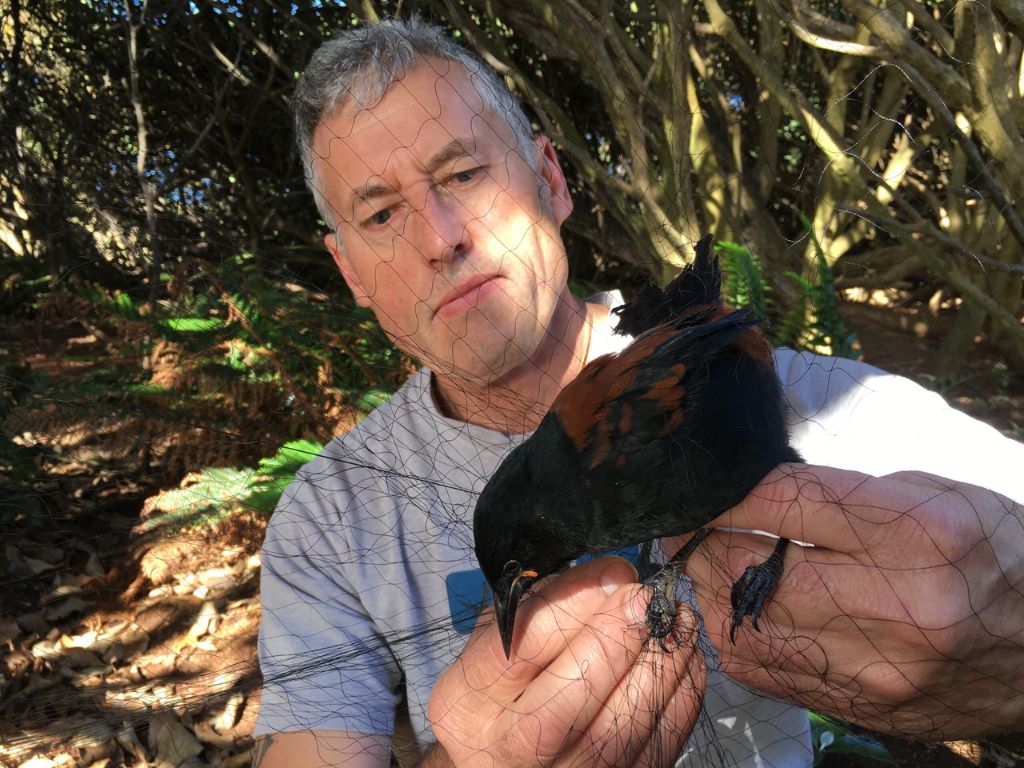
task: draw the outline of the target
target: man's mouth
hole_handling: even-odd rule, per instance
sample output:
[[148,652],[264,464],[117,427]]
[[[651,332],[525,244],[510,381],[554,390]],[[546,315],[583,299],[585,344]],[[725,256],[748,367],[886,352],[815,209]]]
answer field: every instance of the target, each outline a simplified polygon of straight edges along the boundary
[[487,295],[491,293],[496,287],[498,275],[479,275],[471,277],[456,285],[446,294],[442,298],[435,311],[435,315],[444,318],[449,318],[457,316],[476,306]]

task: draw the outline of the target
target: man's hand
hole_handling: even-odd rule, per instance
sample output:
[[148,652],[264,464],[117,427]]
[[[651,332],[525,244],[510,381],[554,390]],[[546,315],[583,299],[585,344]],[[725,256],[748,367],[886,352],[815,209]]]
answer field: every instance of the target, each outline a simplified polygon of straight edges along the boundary
[[695,617],[686,606],[680,606],[676,633],[681,645],[667,654],[648,640],[644,612],[651,592],[636,582],[636,572],[622,559],[601,557],[544,582],[519,607],[512,658],[506,660],[492,612],[485,615],[460,657],[439,679],[431,695],[429,713],[435,734],[455,766],[559,766],[572,764],[635,765],[670,764],[690,734],[701,705],[706,678],[702,655],[696,649]]
[[803,465],[786,465],[773,472],[738,506],[714,522],[715,527],[757,530],[815,545],[788,548],[781,584],[765,608],[758,633],[747,623],[737,633],[735,646],[728,642],[731,586],[747,566],[762,562],[772,550],[774,539],[734,530],[718,530],[695,552],[686,570],[693,581],[706,628],[728,675],[757,688],[880,731],[931,739],[963,738],[1024,729],[1024,510],[1005,497],[977,487],[921,473],[901,473],[878,479],[855,472]]

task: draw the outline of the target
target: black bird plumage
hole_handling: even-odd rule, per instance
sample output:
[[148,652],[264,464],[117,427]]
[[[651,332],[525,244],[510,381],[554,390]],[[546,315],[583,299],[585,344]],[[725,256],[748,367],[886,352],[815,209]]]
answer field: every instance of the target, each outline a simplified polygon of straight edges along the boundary
[[[483,489],[474,514],[475,548],[481,568],[493,590],[498,623],[507,656],[511,650],[515,612],[520,597],[535,580],[558,571],[585,553],[595,554],[697,530],[742,500],[769,471],[781,463],[802,460],[789,444],[780,385],[774,369],[772,349],[757,331],[749,310],[729,310],[720,301],[720,270],[707,236],[698,244],[696,260],[663,290],[651,284],[619,311],[618,332],[637,336],[626,350],[591,361],[562,391],[532,436],[508,456]],[[748,570],[733,589],[734,631],[745,614],[756,620],[778,577],[785,546],[782,539],[772,562]]]

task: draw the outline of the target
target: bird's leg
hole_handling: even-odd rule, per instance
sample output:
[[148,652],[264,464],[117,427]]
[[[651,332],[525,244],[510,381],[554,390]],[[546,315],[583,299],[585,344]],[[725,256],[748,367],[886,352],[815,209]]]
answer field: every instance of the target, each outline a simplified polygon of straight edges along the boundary
[[656,639],[663,650],[668,652],[664,640],[673,630],[677,613],[676,588],[680,574],[688,558],[700,543],[711,533],[711,529],[700,529],[686,543],[664,566],[661,570],[650,579],[653,594],[646,611],[646,622],[650,636]]
[[650,580],[653,593],[646,610],[646,622],[650,637],[655,638],[663,651],[669,651],[664,641],[674,628],[677,611],[676,590],[679,574],[675,567],[666,566]]
[[733,612],[730,628],[730,641],[735,642],[734,637],[745,616],[751,616],[753,628],[759,631],[758,621],[764,604],[771,596],[778,585],[783,569],[783,562],[785,551],[789,543],[788,539],[780,538],[771,556],[764,562],[756,566],[749,566],[733,586],[731,594],[731,601]]

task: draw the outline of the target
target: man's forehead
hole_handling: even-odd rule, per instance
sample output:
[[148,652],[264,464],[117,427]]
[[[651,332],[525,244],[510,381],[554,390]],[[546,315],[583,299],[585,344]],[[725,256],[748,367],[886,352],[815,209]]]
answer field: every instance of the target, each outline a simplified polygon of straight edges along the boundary
[[[392,191],[391,184],[398,183],[405,172],[436,175],[450,169],[459,158],[476,156],[480,149],[481,131],[493,134],[489,129],[478,124],[469,124],[460,132],[433,119],[426,119],[414,139],[404,143],[396,134],[386,131],[386,123],[379,123],[377,132],[364,132],[356,141],[342,135],[331,139],[329,152],[320,163],[320,176],[325,183],[333,183],[341,199],[356,202],[361,199],[383,195]],[[374,136],[370,143],[365,140],[366,136]]]
[[[389,164],[397,165],[407,160],[418,171],[434,175],[447,169],[454,162],[461,158],[474,155],[477,143],[473,137],[460,138],[456,137],[442,144],[438,144],[436,149],[426,154],[414,154],[406,148],[400,148],[389,156]],[[368,199],[384,196],[393,191],[388,182],[384,180],[387,176],[387,166],[377,170],[372,169],[372,164],[368,164],[367,168],[370,172],[370,176],[365,183],[357,183],[352,190],[355,197],[359,199]],[[401,157],[404,153],[409,158]]]
[[449,160],[477,151],[481,143],[512,132],[501,117],[486,109],[467,72],[460,64],[441,60],[421,58],[403,77],[393,82],[377,102],[365,106],[349,99],[321,121],[313,139],[321,170],[319,174],[322,183],[334,187],[335,201],[347,207],[370,191],[380,192],[389,171],[410,163],[425,169],[441,154]]
[[406,146],[411,145],[429,121],[451,122],[482,116],[484,109],[483,100],[473,85],[470,75],[459,63],[425,57],[421,57],[400,77],[391,82],[379,99],[358,101],[355,97],[344,100],[320,122],[320,127],[328,126],[339,136],[370,132],[380,139],[392,138]]

